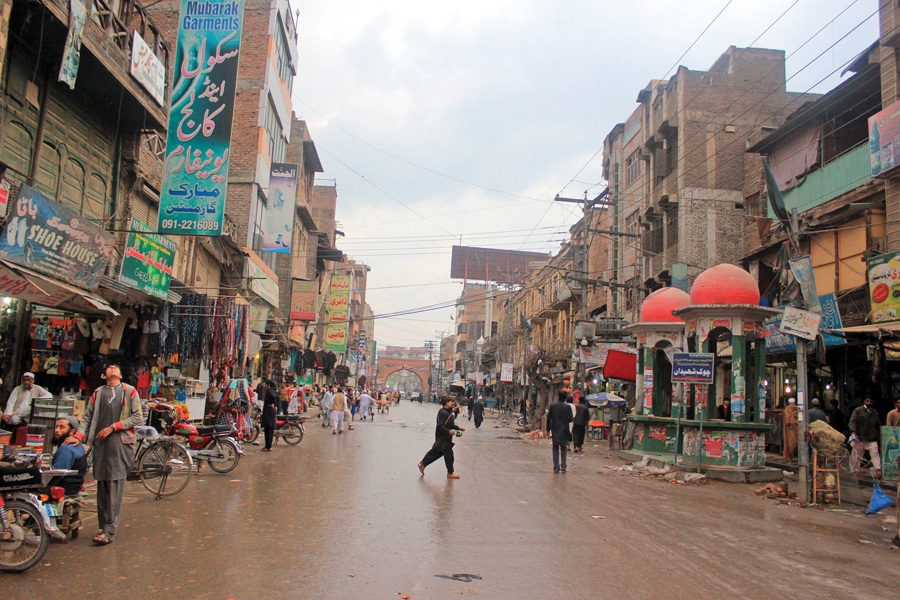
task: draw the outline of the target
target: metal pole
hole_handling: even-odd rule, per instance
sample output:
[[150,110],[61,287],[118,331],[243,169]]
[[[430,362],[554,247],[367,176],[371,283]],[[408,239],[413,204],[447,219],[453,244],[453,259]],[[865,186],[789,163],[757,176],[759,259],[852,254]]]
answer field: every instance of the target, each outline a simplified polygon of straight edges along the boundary
[[797,375],[797,401],[799,410],[798,419],[798,454],[800,489],[798,495],[799,500],[803,502],[809,502],[809,458],[808,445],[806,439],[808,416],[806,397],[806,392],[808,388],[807,375],[807,340],[797,337],[796,341]]
[[699,432],[696,445],[697,447],[697,473],[701,473],[702,456],[703,446],[702,440],[704,416],[708,399],[707,395],[708,391],[708,386],[704,384],[699,386],[700,390],[701,402],[700,419]]

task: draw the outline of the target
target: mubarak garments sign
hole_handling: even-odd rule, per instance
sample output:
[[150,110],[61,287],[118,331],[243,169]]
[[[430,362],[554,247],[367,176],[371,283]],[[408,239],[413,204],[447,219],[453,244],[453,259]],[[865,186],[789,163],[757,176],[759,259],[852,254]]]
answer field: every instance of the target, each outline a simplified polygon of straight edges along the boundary
[[166,152],[164,161],[158,225],[159,233],[214,236],[222,235],[227,186],[227,177],[244,5],[243,1],[182,0],[170,105]]

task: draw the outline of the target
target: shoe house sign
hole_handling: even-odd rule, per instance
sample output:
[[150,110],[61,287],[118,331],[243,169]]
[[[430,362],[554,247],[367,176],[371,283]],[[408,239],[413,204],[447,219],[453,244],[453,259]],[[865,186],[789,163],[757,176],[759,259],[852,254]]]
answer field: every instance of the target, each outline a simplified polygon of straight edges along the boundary
[[43,195],[33,188],[23,185],[20,189],[0,241],[0,259],[59,279],[64,278],[67,283],[91,291],[96,290],[102,276],[112,259],[115,242],[113,235],[91,223],[88,219]]

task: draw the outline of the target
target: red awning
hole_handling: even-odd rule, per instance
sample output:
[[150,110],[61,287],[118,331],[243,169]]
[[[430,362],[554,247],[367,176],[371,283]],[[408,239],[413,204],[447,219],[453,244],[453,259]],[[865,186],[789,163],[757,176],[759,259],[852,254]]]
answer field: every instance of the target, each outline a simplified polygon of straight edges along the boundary
[[603,375],[605,379],[617,379],[634,382],[636,379],[636,366],[637,354],[610,349],[604,366]]

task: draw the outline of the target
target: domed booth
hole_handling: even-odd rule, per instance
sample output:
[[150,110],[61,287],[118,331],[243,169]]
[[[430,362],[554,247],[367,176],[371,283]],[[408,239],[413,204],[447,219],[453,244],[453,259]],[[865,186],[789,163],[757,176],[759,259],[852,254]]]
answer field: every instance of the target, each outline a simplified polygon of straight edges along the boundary
[[[763,481],[780,477],[780,471],[765,468],[765,432],[773,427],[766,423],[760,410],[765,400],[760,383],[765,379],[765,319],[780,312],[759,305],[761,295],[757,283],[749,273],[732,264],[720,264],[701,273],[695,280],[689,294],[670,288],[659,290],[647,297],[641,311],[641,321],[628,327],[638,340],[639,351],[638,380],[643,379],[643,386],[639,386],[639,403],[631,420],[636,424],[632,452],[672,462],[677,454],[683,454],[682,465],[697,465],[699,451],[703,470],[710,476],[736,481]],[[713,383],[709,385],[683,384],[672,386],[670,357],[663,351],[671,347],[684,352],[716,354]],[[719,419],[717,408],[727,398],[731,403],[730,420]]]
[[673,315],[673,311],[690,304],[690,298],[687,293],[677,288],[667,287],[655,291],[648,296],[641,305],[639,322],[625,327],[636,341],[638,352],[636,401],[635,414],[654,415],[668,417],[677,415],[679,404],[671,382],[671,365],[669,352],[673,350],[684,351],[684,340],[685,322],[680,318]]

